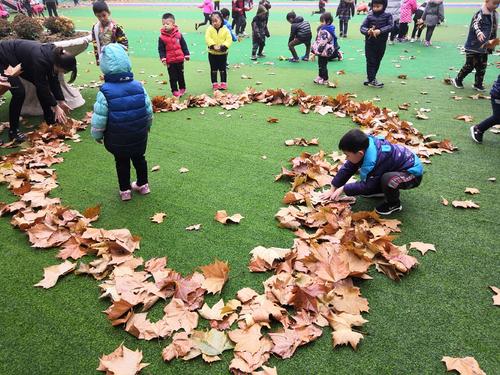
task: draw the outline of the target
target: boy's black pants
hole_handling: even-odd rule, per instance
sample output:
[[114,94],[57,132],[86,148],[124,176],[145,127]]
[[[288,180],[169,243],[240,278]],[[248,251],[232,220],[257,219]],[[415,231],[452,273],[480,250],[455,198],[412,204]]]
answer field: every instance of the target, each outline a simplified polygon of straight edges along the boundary
[[400,23],[399,29],[399,33],[398,38],[401,39],[405,38],[407,35],[409,28],[409,23]]
[[384,194],[386,202],[390,204],[400,204],[399,196],[400,196],[399,190],[401,189],[405,190],[414,188],[419,186],[422,180],[422,176],[416,176],[407,172],[388,172],[383,174],[381,178],[381,189]]
[[365,41],[365,54],[366,58],[367,80],[370,82],[375,80],[378,71],[380,66],[381,61],[385,53],[387,41],[387,38],[382,38],[370,38]]
[[348,23],[349,21],[350,20],[341,18],[339,21],[340,33],[341,35],[345,36],[347,35],[348,27]]
[[208,53],[211,72],[211,83],[218,83],[217,77],[219,71],[220,72],[221,82],[227,82],[227,54],[217,55]]
[[474,53],[466,53],[466,60],[464,65],[459,72],[457,76],[456,80],[461,83],[465,77],[469,74],[475,69],[475,86],[482,86],[487,66],[488,54]]
[[328,70],[327,66],[330,59],[327,57],[321,56],[317,56],[318,66],[318,71],[319,69],[318,75],[324,80],[328,80],[329,78],[328,74]]
[[294,59],[298,59],[299,58],[295,49],[295,46],[302,44],[306,45],[306,51],[304,55],[304,57],[309,58],[310,51],[311,47],[311,40],[301,40],[296,38],[291,41],[288,44],[290,52],[291,52]]
[[497,124],[500,124],[500,99],[491,98],[492,110],[492,116],[483,120],[480,124],[477,125],[476,129],[483,133],[487,130],[493,126]]
[[136,171],[137,177],[137,185],[141,186],[148,183],[148,174],[147,163],[144,154],[131,155],[119,154],[114,154],[116,168],[119,184],[120,191],[125,191],[131,189],[130,177],[130,161],[131,161]]
[[236,35],[242,35],[245,30],[247,22],[246,20],[246,16],[244,15],[236,15],[235,20],[235,27],[236,25],[235,31]]
[[177,91],[180,89],[185,89],[186,87],[184,76],[184,63],[182,62],[180,63],[174,63],[168,64],[168,71],[170,83],[171,90],[172,92]]
[[255,56],[256,54],[261,55],[263,52],[265,45],[265,39],[261,40],[257,39],[253,39],[252,50],[252,56]]
[[390,33],[390,41],[394,41],[397,36],[398,36],[399,32],[399,24],[400,24],[399,20],[397,20],[393,22],[393,27]]
[[220,1],[214,1],[214,10],[220,10]]

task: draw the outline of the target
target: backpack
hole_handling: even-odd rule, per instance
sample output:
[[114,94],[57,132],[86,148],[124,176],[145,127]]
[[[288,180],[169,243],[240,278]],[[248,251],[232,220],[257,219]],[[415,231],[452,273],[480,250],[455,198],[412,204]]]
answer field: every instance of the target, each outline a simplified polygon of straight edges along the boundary
[[333,35],[325,29],[322,29],[318,31],[317,37],[312,46],[312,50],[315,55],[320,56],[327,57],[331,57],[335,55],[336,51],[333,41]]

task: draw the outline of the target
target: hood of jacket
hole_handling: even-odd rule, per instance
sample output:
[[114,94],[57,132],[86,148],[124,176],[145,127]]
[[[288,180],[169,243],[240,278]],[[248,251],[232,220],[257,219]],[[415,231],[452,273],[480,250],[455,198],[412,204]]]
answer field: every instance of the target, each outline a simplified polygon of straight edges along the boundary
[[124,48],[120,44],[116,43],[112,43],[107,45],[104,47],[101,55],[100,64],[101,71],[106,75],[124,73],[131,73],[131,63],[127,54]]
[[333,37],[335,34],[335,28],[332,24],[328,25],[327,26],[326,24],[321,27],[321,30],[325,30],[328,31]]
[[304,21],[304,18],[301,16],[297,16],[293,21],[292,23],[300,23]]

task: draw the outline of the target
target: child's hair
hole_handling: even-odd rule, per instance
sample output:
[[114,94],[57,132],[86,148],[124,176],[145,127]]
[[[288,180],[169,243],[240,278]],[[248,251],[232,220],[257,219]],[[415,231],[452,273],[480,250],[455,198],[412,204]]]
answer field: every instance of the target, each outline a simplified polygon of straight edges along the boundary
[[221,22],[221,27],[224,26],[224,19],[221,13],[222,12],[216,11],[214,12],[210,15],[211,20],[214,16],[215,16],[219,17]]
[[329,25],[333,23],[333,18],[331,13],[329,12],[325,12],[327,13],[323,13],[320,17],[320,22],[324,22],[324,23]]
[[385,9],[385,6],[387,6],[386,1],[387,0],[372,0],[372,6],[377,4],[378,5],[383,5]]
[[297,17],[295,12],[294,11],[290,11],[292,12],[287,13],[286,17],[287,21],[292,21]]
[[359,151],[363,151],[367,149],[369,145],[369,138],[365,133],[358,129],[353,129],[348,132],[340,139],[339,144],[339,149],[345,152],[347,151],[355,153]]
[[223,18],[225,18],[229,17],[230,13],[230,11],[226,8],[222,8],[220,11],[221,15],[222,13]]
[[97,13],[105,12],[110,13],[109,7],[108,6],[105,1],[97,1],[93,3],[93,10],[94,14],[99,14]]
[[171,13],[165,13],[162,15],[162,19],[166,20],[167,19],[171,19],[175,21],[175,16]]
[[67,72],[71,71],[72,73],[70,79],[67,83],[72,83],[75,81],[77,74],[77,65],[76,58],[70,54],[61,47],[57,47],[53,49],[54,65],[63,69]]

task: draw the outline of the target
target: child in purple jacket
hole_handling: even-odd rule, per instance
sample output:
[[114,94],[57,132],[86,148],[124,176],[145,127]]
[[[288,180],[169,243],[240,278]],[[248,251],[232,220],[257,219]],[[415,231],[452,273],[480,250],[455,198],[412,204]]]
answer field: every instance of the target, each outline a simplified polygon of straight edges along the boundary
[[[365,197],[373,197],[384,196],[386,201],[376,207],[376,212],[381,215],[387,215],[402,210],[399,189],[411,189],[420,185],[423,173],[423,166],[418,156],[409,149],[401,145],[391,143],[383,139],[366,134],[358,129],[354,129],[344,134],[339,143],[339,147],[348,158],[331,182],[332,188],[323,194],[322,198],[326,200],[335,200],[343,193],[349,196],[361,195]],[[353,183],[346,183],[359,169],[360,181]]]

